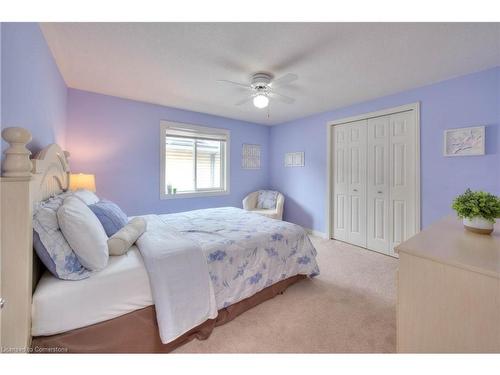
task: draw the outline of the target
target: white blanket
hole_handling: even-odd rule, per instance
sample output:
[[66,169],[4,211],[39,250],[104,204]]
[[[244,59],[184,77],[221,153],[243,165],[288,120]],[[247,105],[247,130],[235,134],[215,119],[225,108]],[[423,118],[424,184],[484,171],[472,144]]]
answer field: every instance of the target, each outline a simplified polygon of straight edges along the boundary
[[153,298],[155,303],[160,337],[163,343],[171,342],[194,327],[217,316],[217,311],[213,287],[211,282],[206,259],[200,246],[195,242],[183,236],[168,225],[155,215],[148,215],[143,217],[147,220],[148,230],[140,238],[137,243],[144,260],[149,275]]

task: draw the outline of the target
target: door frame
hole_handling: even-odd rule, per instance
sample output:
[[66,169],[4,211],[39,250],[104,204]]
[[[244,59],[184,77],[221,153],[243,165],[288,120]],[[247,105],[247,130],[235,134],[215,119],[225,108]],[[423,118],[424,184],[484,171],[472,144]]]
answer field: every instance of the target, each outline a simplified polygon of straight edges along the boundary
[[413,110],[415,114],[416,137],[415,142],[415,147],[416,155],[415,160],[416,164],[415,166],[416,176],[415,180],[416,202],[416,222],[415,234],[421,230],[421,171],[420,166],[421,162],[420,153],[420,102],[415,102],[409,104],[393,107],[349,117],[330,121],[326,124],[327,130],[327,178],[326,201],[326,235],[328,239],[332,239],[333,232],[332,227],[333,220],[331,215],[334,211],[332,195],[333,191],[333,162],[332,164],[333,149],[332,138],[333,132],[332,130],[334,126],[362,120],[367,120],[371,118],[379,117]]

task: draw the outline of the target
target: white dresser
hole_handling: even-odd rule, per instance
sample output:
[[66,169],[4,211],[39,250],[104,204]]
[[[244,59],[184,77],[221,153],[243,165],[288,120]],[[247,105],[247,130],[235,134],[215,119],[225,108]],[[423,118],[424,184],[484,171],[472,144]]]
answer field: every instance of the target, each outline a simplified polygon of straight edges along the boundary
[[500,224],[496,224],[494,233],[490,236],[472,233],[465,230],[460,220],[450,216],[434,224],[398,246],[395,251],[399,253],[397,317],[397,350],[404,353],[491,352],[500,352]]

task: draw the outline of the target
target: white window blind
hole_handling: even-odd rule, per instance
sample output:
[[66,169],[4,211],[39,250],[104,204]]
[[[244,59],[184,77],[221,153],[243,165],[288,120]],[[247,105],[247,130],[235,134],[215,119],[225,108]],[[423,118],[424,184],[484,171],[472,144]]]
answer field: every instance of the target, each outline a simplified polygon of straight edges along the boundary
[[193,125],[173,123],[162,123],[162,197],[167,198],[207,195],[215,195],[228,192],[227,161],[227,154],[229,139],[229,132],[224,129],[207,128]]
[[223,129],[209,128],[196,126],[192,125],[183,124],[181,125],[166,125],[166,135],[168,136],[184,138],[195,139],[210,140],[227,141],[229,134],[227,130]]

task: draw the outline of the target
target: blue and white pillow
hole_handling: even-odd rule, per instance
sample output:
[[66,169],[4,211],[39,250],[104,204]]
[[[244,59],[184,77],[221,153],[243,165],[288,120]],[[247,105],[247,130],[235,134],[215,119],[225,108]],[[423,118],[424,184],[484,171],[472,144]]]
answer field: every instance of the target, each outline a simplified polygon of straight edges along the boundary
[[108,237],[112,236],[121,229],[128,223],[128,219],[127,215],[123,212],[119,206],[112,202],[107,200],[102,200],[94,204],[88,206],[91,210],[97,217],[101,223]]
[[57,210],[62,206],[64,199],[73,193],[66,192],[39,204],[34,209],[33,221],[34,237],[33,243],[35,251],[42,262],[53,275],[61,279],[68,280],[78,280],[86,278],[90,276],[91,272],[81,265],[77,257],[64,237],[60,229],[57,217]]
[[257,208],[262,209],[275,209],[276,207],[278,192],[276,191],[264,190],[260,190],[258,194],[257,207]]
[[56,266],[50,255],[41,241],[39,236],[37,232],[33,229],[33,246],[38,257],[45,266],[51,273],[57,277],[57,271]]

